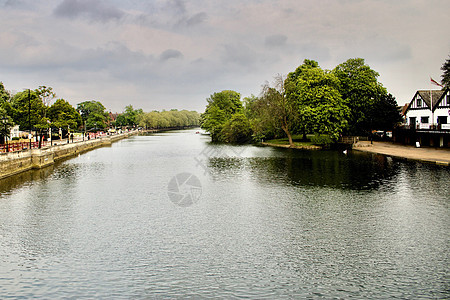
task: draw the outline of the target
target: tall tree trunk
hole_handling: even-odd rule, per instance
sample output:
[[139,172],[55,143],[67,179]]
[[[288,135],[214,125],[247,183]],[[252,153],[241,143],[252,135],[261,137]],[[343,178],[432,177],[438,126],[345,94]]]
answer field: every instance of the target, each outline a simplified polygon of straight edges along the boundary
[[293,147],[294,145],[293,141],[292,136],[286,125],[282,125],[282,128],[283,130],[286,134],[288,138],[290,147]]

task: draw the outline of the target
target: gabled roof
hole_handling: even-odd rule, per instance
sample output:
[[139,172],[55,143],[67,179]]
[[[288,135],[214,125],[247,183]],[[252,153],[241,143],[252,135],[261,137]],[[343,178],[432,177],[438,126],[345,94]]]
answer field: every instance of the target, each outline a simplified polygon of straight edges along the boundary
[[[434,110],[441,98],[445,91],[439,90],[420,90],[416,92],[421,96],[421,97],[429,108]],[[433,104],[431,107],[430,103],[431,97],[432,95]]]
[[[439,103],[445,96],[445,95],[449,89],[445,88],[444,90],[419,90],[415,93],[413,98],[412,99],[409,103],[407,108],[405,112],[409,111],[412,106],[412,104],[415,100],[417,95],[419,94],[422,99],[425,103],[427,107],[424,109],[430,109],[430,111],[432,107],[433,111],[435,111]],[[433,104],[431,107],[431,95],[433,100]]]

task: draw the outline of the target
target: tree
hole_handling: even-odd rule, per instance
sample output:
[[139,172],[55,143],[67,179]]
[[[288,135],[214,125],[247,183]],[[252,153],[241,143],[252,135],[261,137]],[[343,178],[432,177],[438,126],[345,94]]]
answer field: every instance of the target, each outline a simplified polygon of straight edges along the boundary
[[37,95],[40,99],[42,103],[42,109],[40,117],[38,121],[34,126],[38,131],[38,136],[42,138],[39,139],[39,148],[41,148],[43,138],[44,134],[44,131],[50,127],[50,121],[48,117],[47,116],[47,112],[51,102],[56,96],[56,95],[51,87],[41,86],[39,86],[39,88],[35,90],[35,91]]
[[349,59],[345,62],[339,65],[333,70],[333,74],[337,76],[340,82],[339,87],[339,91],[350,110],[349,131],[353,134],[367,133],[371,128],[371,120],[375,117],[371,114],[374,112],[373,107],[387,95],[387,91],[377,80],[379,74],[368,66],[362,58],[357,58],[353,59]]
[[10,105],[11,115],[15,124],[19,125],[20,130],[24,131],[33,129],[36,124],[40,124],[42,121],[43,112],[45,109],[44,105],[42,101],[39,97],[36,91],[27,90],[22,92],[15,94],[11,100]]
[[0,134],[2,137],[2,143],[5,143],[5,139],[9,137],[10,135],[11,126],[15,125],[14,124],[12,118],[9,116],[4,108],[0,106]]
[[392,130],[396,124],[401,123],[402,119],[401,115],[398,109],[398,105],[396,100],[394,96],[390,94],[381,96],[380,100],[376,102],[372,108],[371,116],[372,118],[372,128],[385,131]]
[[107,123],[109,116],[104,107],[103,104],[98,101],[85,101],[77,105],[77,110],[80,114],[85,125],[88,130],[95,130],[99,129],[103,130],[107,127]]
[[235,143],[245,143],[251,140],[252,131],[250,125],[249,121],[244,114],[239,112],[233,115],[224,125],[221,131],[220,138],[222,142]]
[[0,81],[0,106],[4,105],[2,104],[9,101],[11,96],[10,95],[10,94],[5,88],[2,81],[1,83]]
[[441,69],[443,72],[443,74],[441,76],[442,80],[441,81],[442,85],[446,88],[450,88],[450,56],[448,57],[441,68]]
[[51,125],[60,128],[68,128],[77,129],[81,127],[82,123],[82,119],[80,113],[69,103],[63,99],[59,99],[49,108],[48,115],[51,122]]
[[295,115],[297,111],[293,101],[289,101],[289,97],[286,97],[285,85],[285,81],[282,75],[276,75],[273,87],[271,87],[268,83],[264,84],[260,97],[250,105],[252,106],[254,111],[256,112],[253,124],[254,132],[267,131],[274,133],[279,128],[281,128],[288,138],[290,146],[294,146],[292,135],[295,123]]
[[121,114],[117,116],[116,122],[116,126],[125,126],[132,127],[138,124],[138,119],[141,114],[143,114],[143,110],[141,109],[137,109],[135,110],[132,105],[128,105],[127,107],[126,105],[124,112]]
[[229,90],[225,90],[220,92],[212,94],[207,100],[208,103],[206,107],[205,111],[201,116],[201,127],[209,132],[213,141],[217,141],[221,140],[220,134],[225,124],[234,114],[243,112],[243,108],[242,103],[240,100],[240,94],[234,91]]
[[332,73],[324,70],[317,66],[312,67],[306,66],[299,75],[296,80],[294,89],[290,90],[290,96],[295,98],[298,111],[298,115],[297,120],[304,134],[306,130],[311,131],[317,134],[322,134],[330,136],[332,140],[336,141],[342,131],[347,127],[347,120],[349,116],[349,110],[342,98],[338,90],[339,82],[338,78]]

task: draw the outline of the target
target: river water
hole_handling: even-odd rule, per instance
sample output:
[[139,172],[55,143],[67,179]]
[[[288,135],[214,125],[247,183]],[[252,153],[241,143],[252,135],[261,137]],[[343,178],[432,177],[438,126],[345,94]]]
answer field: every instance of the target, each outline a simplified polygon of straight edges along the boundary
[[43,170],[26,173],[0,181],[0,298],[190,298],[344,298],[413,299],[450,297],[449,256],[450,211],[449,206],[449,168],[401,161],[382,156],[351,152],[346,155],[339,151],[304,151],[263,147],[212,145],[208,137],[188,130],[133,137],[86,153]]

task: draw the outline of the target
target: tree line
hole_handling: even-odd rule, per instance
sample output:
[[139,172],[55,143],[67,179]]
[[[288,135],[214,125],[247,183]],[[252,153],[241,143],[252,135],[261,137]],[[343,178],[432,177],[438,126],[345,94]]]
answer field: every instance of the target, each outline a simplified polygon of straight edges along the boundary
[[38,136],[45,136],[49,128],[61,128],[65,133],[69,132],[104,131],[110,128],[136,128],[140,127],[151,128],[176,128],[199,125],[199,115],[196,111],[176,110],[164,111],[160,112],[154,111],[146,113],[141,109],[134,109],[132,105],[126,106],[123,112],[118,114],[109,114],[102,103],[98,101],[85,101],[77,104],[76,108],[64,99],[58,99],[52,87],[41,86],[33,90],[29,89],[12,95],[0,81],[0,117],[2,121],[0,128],[0,136],[8,137],[11,126],[18,125],[21,131],[34,130]]
[[330,70],[323,70],[316,61],[305,59],[302,64],[286,76],[277,75],[273,83],[265,83],[259,96],[252,95],[241,100],[241,96],[238,92],[227,90],[215,93],[208,98],[205,111],[201,116],[201,127],[210,132],[213,141],[240,143],[284,136],[288,138],[289,144],[293,145],[293,134],[301,134],[305,140],[308,134],[314,134],[316,140],[325,143],[331,143],[337,140],[340,135],[368,135],[373,129],[382,130],[391,130],[401,119],[396,100],[382,85],[378,80],[379,74],[368,66],[362,58],[350,59]]

